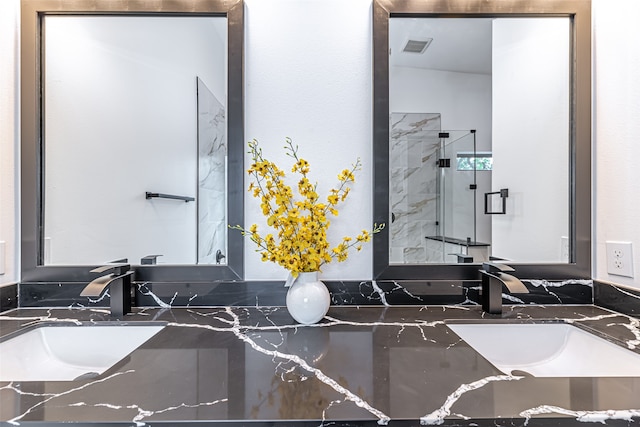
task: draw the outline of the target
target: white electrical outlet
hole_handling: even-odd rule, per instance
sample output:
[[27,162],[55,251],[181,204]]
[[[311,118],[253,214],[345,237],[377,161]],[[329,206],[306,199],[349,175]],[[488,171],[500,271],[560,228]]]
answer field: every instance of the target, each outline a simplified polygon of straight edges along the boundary
[[633,265],[632,242],[626,242],[606,241],[607,270],[609,274],[629,277],[633,277]]

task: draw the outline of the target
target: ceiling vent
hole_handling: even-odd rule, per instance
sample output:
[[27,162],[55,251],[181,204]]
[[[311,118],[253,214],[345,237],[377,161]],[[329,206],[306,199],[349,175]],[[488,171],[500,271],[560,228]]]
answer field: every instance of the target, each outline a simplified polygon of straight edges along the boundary
[[424,40],[408,40],[406,44],[403,49],[403,52],[416,53],[420,54],[424,52],[431,43],[433,39],[429,38]]

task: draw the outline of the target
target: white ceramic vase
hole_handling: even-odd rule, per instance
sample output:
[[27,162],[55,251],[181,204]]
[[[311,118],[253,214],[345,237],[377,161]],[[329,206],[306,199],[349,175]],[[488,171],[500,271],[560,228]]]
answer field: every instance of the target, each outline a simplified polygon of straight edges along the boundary
[[309,273],[300,273],[288,290],[286,298],[286,306],[291,316],[299,323],[308,325],[317,323],[325,316],[330,306],[330,294],[323,282],[319,281],[317,272],[311,272]]

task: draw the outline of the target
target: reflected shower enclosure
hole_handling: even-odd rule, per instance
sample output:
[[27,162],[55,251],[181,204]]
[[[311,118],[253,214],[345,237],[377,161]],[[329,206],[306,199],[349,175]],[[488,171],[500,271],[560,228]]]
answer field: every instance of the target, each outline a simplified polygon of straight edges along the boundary
[[390,124],[390,219],[390,262],[396,264],[473,262],[487,261],[489,255],[490,221],[478,214],[481,201],[477,196],[478,188],[490,188],[490,170],[477,171],[476,130],[440,130],[441,116],[437,113],[391,113]]
[[394,17],[389,18],[389,118],[390,228],[388,253],[390,264],[479,263],[492,259],[525,262],[568,263],[569,259],[571,116],[571,19],[565,16],[473,17],[450,16]]

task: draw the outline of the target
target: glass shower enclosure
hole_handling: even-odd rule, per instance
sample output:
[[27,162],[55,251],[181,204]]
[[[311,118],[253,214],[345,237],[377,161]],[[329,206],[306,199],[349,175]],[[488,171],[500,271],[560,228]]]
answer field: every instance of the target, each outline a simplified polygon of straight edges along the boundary
[[[390,160],[390,211],[389,220],[390,242],[390,263],[398,264],[481,262],[489,259],[489,243],[478,241],[478,223],[481,216],[483,187],[490,188],[490,180],[484,172],[491,154],[483,153],[480,158],[476,148],[476,130],[440,130],[440,114],[413,113],[409,114],[393,113],[391,117]],[[483,180],[478,180],[478,169],[483,169]]]

